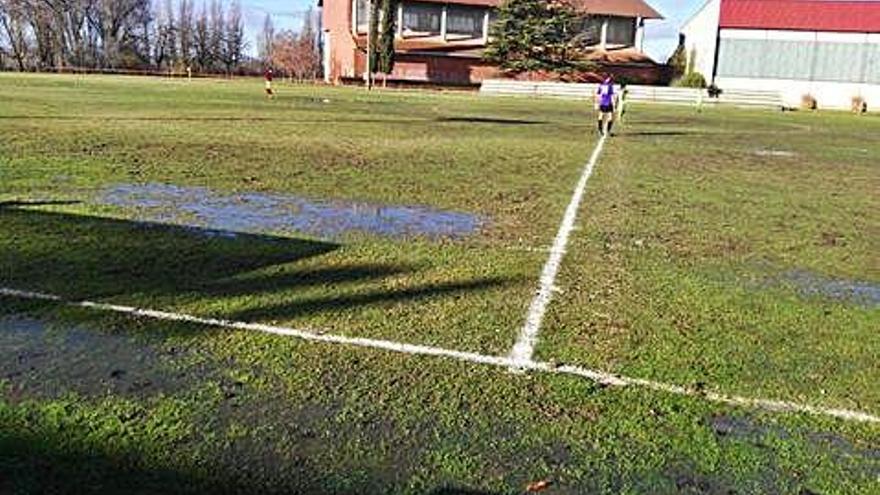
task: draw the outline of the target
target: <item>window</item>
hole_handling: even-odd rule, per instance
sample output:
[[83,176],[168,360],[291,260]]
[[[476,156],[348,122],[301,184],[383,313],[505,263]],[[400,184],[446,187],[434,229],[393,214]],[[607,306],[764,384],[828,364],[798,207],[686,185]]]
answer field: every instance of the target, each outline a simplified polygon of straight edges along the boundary
[[483,24],[485,13],[485,9],[454,5],[449,5],[447,13],[447,33],[454,35],[462,35],[467,38],[481,38],[483,35]]
[[606,36],[606,44],[611,45],[633,46],[635,38],[635,19],[624,17],[607,17],[608,24]]
[[366,33],[368,30],[368,20],[369,16],[368,7],[368,0],[355,0],[356,4],[356,8],[355,17],[357,25],[357,33]]
[[408,33],[426,35],[439,35],[441,27],[441,19],[443,7],[441,4],[417,3],[404,3],[403,7],[404,17],[402,26],[404,33]]
[[586,38],[585,43],[588,45],[599,44],[601,39],[602,25],[604,22],[604,18],[590,16],[583,19],[581,23],[581,34]]

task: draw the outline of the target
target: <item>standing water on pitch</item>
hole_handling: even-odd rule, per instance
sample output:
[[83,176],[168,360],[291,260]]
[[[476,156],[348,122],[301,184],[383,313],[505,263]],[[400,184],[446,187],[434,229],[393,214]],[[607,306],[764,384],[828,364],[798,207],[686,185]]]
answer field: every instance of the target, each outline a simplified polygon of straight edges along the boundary
[[138,208],[142,220],[185,224],[218,231],[260,233],[292,231],[327,239],[337,239],[349,233],[358,233],[396,238],[425,237],[433,239],[450,238],[455,239],[477,234],[488,223],[484,217],[468,213],[441,210],[420,206],[387,205],[343,200],[318,200],[277,193],[221,193],[202,187],[188,187],[154,183],[142,185],[130,184],[116,185],[105,191],[99,201],[104,204]]

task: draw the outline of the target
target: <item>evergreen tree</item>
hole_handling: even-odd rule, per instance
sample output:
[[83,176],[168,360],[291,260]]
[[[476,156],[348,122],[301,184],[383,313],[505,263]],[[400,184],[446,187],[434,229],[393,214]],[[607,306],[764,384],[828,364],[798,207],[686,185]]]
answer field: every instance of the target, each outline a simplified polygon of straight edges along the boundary
[[687,66],[687,53],[685,45],[684,35],[680,35],[678,45],[667,61],[667,66],[671,67],[672,77],[675,78],[679,78],[685,74]]
[[487,60],[497,64],[505,71],[517,73],[521,72],[540,71],[566,72],[588,69],[591,65],[584,60],[585,49],[590,39],[588,32],[583,27],[588,15],[579,12],[568,2],[560,0],[507,0],[500,6],[498,19],[491,28],[490,41],[485,54]]
[[378,0],[380,2],[380,25],[374,52],[375,54],[375,66],[376,71],[386,74],[390,74],[393,70],[394,64],[394,42],[396,34],[396,17],[398,6],[398,0]]

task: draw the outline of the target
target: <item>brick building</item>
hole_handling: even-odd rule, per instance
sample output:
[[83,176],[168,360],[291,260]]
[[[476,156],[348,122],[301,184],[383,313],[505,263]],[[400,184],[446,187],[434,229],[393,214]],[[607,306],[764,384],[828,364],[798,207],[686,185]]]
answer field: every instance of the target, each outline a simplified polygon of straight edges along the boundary
[[[475,85],[484,79],[499,76],[498,68],[484,61],[482,57],[489,37],[489,29],[501,0],[401,0],[397,13],[396,64],[390,80],[414,83]],[[663,18],[643,0],[573,0],[580,9],[592,15],[582,28],[590,31],[597,41],[589,56],[605,70],[625,75],[630,79],[651,82],[662,77],[662,68],[643,53],[644,25],[646,20]],[[364,79],[368,0],[320,0],[324,46],[324,72],[327,82]]]

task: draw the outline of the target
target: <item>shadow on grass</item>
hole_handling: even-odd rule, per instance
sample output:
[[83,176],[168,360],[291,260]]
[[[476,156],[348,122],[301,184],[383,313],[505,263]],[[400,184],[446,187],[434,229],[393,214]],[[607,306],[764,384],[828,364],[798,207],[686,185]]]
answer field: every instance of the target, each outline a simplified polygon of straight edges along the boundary
[[4,285],[28,289],[55,292],[69,298],[84,299],[136,294],[169,295],[200,289],[220,280],[274,265],[296,262],[338,250],[339,244],[309,240],[224,232],[151,223],[147,223],[28,209],[4,208],[0,210],[0,231],[8,234],[0,243],[0,280]]
[[[17,289],[47,292],[76,300],[107,300],[162,309],[177,301],[217,301],[227,297],[245,297],[260,294],[272,294],[276,299],[267,303],[257,303],[228,315],[241,319],[278,318],[314,314],[327,311],[338,312],[364,305],[390,303],[462,292],[483,290],[506,283],[503,279],[489,278],[409,286],[397,289],[373,288],[355,294],[337,295],[336,286],[374,281],[413,271],[412,267],[371,262],[297,268],[296,263],[333,252],[340,244],[313,240],[237,233],[27,209],[0,207],[0,232],[8,233],[0,241],[0,285]],[[297,288],[328,287],[323,296],[291,301]]]
[[659,137],[666,136],[681,136],[700,135],[704,135],[704,132],[692,131],[683,131],[669,130],[667,131],[645,131],[623,132],[621,135],[625,137],[650,137],[655,136]]
[[[121,116],[102,116],[100,121],[114,122],[238,122],[308,124],[347,123],[423,124],[429,124],[434,122],[427,118],[329,118],[321,119],[310,118],[306,119],[286,117],[237,116],[194,116],[190,117],[172,116],[147,116],[143,117]],[[86,117],[76,115],[9,115],[0,116],[0,120],[24,120],[79,121],[90,120]]]
[[[244,116],[148,116],[141,117],[122,116],[102,116],[101,121],[120,122],[248,122],[262,123],[266,122],[311,124],[332,123],[372,123],[405,124],[460,123],[506,125],[545,125],[550,122],[533,120],[484,117],[439,117],[435,119],[419,117],[409,118],[350,118],[302,119],[286,117]],[[0,120],[26,120],[81,121],[85,117],[72,115],[45,115],[39,116],[17,115],[0,116]]]
[[[146,446],[142,443],[133,449],[125,450],[84,440],[88,436],[81,432],[49,433],[16,433],[0,431],[0,493],[105,494],[282,494],[321,495],[331,493],[361,494],[384,493],[394,489],[401,481],[388,480],[382,473],[366,473],[360,470],[350,476],[335,469],[310,466],[306,463],[292,464],[276,469],[266,468],[242,458],[233,468],[208,456],[196,467],[174,466],[174,460],[150,461]],[[469,489],[441,488],[426,493],[430,495],[494,495],[490,492]]]
[[167,493],[237,493],[242,488],[229,479],[196,476],[171,469],[163,468],[151,469],[137,466],[136,458],[129,453],[117,453],[113,455],[103,452],[100,446],[75,446],[65,443],[59,435],[17,434],[2,432],[0,439],[0,493],[41,493],[70,494],[78,493],[127,494]]
[[36,206],[68,205],[80,204],[83,202],[76,200],[26,200],[24,201],[0,201],[0,209],[21,207]]
[[466,123],[479,123],[488,124],[511,125],[533,125],[546,124],[548,122],[519,119],[489,118],[491,117],[441,117],[436,119],[437,122]]
[[492,492],[474,489],[466,488],[442,488],[429,492],[429,495],[496,495],[496,493]]
[[461,292],[478,291],[502,286],[513,281],[505,278],[484,278],[470,281],[441,283],[395,290],[382,290],[330,298],[320,297],[286,303],[281,303],[242,310],[226,315],[228,318],[247,321],[254,320],[264,320],[285,319],[331,311],[340,311],[352,307],[379,304],[388,304],[423,298],[447,295]]

